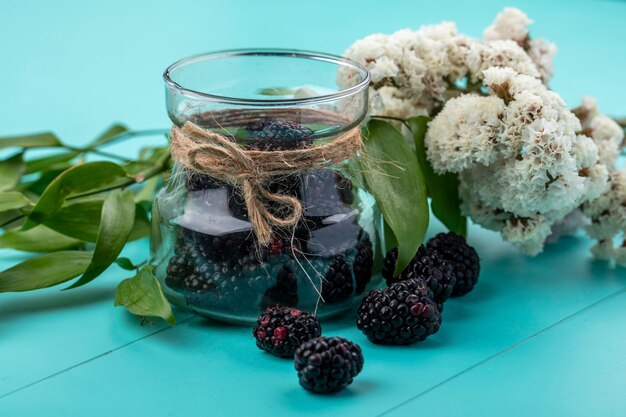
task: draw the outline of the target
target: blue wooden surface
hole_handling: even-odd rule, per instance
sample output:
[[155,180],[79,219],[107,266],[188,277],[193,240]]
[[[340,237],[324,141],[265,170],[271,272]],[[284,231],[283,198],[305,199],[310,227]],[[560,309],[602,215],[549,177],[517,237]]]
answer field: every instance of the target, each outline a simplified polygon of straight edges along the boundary
[[[623,416],[626,412],[626,325],[626,272],[589,259],[589,241],[581,236],[569,238],[532,260],[517,253],[492,233],[472,227],[470,239],[484,259],[480,285],[469,296],[447,303],[440,332],[422,344],[400,348],[372,346],[354,326],[353,313],[323,324],[325,334],[346,336],[362,345],[366,361],[364,371],[347,390],[333,397],[312,396],[299,388],[292,363],[258,352],[247,328],[222,325],[177,312],[178,326],[171,328],[159,322],[151,326],[140,326],[140,321],[112,305],[115,285],[129,273],[113,267],[91,285],[65,293],[53,288],[33,293],[0,294],[0,416],[39,416],[178,415],[248,416],[336,415],[541,416]],[[371,32],[386,31],[455,19],[461,31],[477,36],[505,4],[523,8],[536,21],[532,32],[555,41],[560,48],[552,87],[574,106],[584,94],[595,94],[605,112],[625,115],[626,3],[615,1],[551,1],[509,2],[491,1],[475,2],[360,1],[272,2],[210,1],[0,2],[0,135],[52,129],[70,143],[81,144],[113,121],[122,121],[134,128],[167,127],[160,74],[166,65],[183,56],[205,50],[257,46],[294,47],[340,53],[354,40]],[[124,253],[138,262],[147,256],[147,242],[135,242]],[[8,266],[24,258],[20,253],[0,249],[0,268]],[[441,227],[435,223],[428,234],[435,234]]]

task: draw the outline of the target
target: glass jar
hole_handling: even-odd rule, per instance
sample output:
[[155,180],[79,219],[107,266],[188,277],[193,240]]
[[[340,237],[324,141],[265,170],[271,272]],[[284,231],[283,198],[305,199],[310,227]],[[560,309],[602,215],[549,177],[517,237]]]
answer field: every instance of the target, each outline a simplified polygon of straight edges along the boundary
[[[381,216],[359,173],[358,155],[336,165],[271,178],[263,184],[269,192],[296,197],[302,205],[303,215],[295,227],[274,227],[269,244],[261,245],[256,239],[240,187],[206,174],[193,172],[176,163],[169,183],[157,194],[153,210],[153,228],[151,242],[152,262],[165,294],[174,305],[204,316],[234,322],[253,322],[262,310],[273,305],[291,306],[326,317],[345,311],[366,288],[379,282],[381,247],[379,239]],[[366,115],[369,74],[361,65],[338,56],[294,50],[235,50],[191,56],[173,64],[164,73],[168,115],[177,127],[189,122],[228,138],[244,150],[276,151],[311,147],[330,142],[351,129],[358,128]],[[279,217],[284,215],[284,207],[265,200],[269,212]],[[338,74],[352,83],[348,88],[339,89],[336,82]]]

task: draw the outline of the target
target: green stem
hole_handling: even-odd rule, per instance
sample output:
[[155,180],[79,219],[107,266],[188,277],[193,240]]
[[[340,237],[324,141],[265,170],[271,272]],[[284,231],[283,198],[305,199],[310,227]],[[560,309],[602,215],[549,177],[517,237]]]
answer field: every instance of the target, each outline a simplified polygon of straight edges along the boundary
[[405,119],[395,117],[387,116],[376,115],[372,115],[371,118],[378,119],[387,120],[391,120],[401,122],[410,132],[411,130],[410,126],[408,123]]
[[114,143],[125,140],[133,138],[139,136],[164,135],[169,133],[169,129],[148,129],[142,130],[129,131],[121,133],[113,137],[108,139],[105,143],[92,145],[92,146],[84,149],[92,149],[98,146],[107,146]]
[[122,141],[141,136],[162,135],[168,134],[169,130],[165,129],[145,129],[147,130],[126,131],[110,138],[104,143],[96,144],[83,148],[74,147],[69,145],[64,145],[62,146],[70,150],[82,153],[92,153],[126,162],[130,162],[130,160],[115,154],[108,153],[97,148],[101,146],[107,146]]
[[68,197],[67,200],[72,200],[105,192],[127,187],[139,183],[141,183],[168,170],[168,163],[171,157],[169,156],[152,168],[134,176],[122,182],[109,187],[98,189]]
[[75,147],[68,145],[63,145],[63,147],[67,149],[81,154],[86,153],[91,153],[100,155],[109,158],[118,160],[122,162],[127,163],[131,161],[131,160],[124,158],[124,157],[107,152],[96,149],[86,148],[81,148]]
[[[171,157],[169,154],[153,167],[122,182],[106,188],[103,188],[91,191],[85,193],[77,194],[67,198],[67,200],[72,200],[122,188],[122,189],[135,184],[143,182],[146,180],[156,176],[168,170],[168,165]],[[26,217],[26,215],[22,214],[0,225],[0,228],[3,228],[9,224]]]
[[19,215],[14,218],[8,220],[1,224],[0,223],[0,228],[4,228],[12,223],[21,219],[25,217],[25,215],[21,214],[23,215]]

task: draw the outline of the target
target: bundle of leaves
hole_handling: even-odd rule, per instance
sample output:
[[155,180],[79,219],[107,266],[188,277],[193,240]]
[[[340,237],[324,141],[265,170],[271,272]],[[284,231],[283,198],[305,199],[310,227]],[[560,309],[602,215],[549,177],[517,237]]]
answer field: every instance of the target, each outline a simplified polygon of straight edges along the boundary
[[[20,263],[0,272],[0,292],[29,291],[61,284],[77,278],[67,289],[79,288],[97,278],[114,263],[127,270],[136,270],[136,276],[120,283],[116,295],[116,305],[124,305],[134,314],[159,316],[174,324],[172,312],[150,267],[143,260],[136,263],[119,256],[126,243],[149,236],[151,205],[155,191],[163,181],[170,167],[170,155],[166,146],[141,149],[137,159],[132,160],[107,152],[102,149],[116,142],[146,135],[163,134],[159,131],[133,132],[116,123],[84,147],[80,148],[64,144],[53,132],[0,138],[0,149],[7,156],[0,161],[0,227],[3,232],[0,236],[0,248],[8,248],[37,254]],[[31,156],[45,150],[46,156]]]

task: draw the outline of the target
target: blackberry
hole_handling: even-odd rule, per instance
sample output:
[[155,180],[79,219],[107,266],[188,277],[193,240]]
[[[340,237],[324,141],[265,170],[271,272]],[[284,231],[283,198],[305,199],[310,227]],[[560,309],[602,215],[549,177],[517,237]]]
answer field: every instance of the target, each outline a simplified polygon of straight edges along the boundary
[[440,253],[443,258],[451,265],[456,278],[456,282],[451,293],[451,297],[456,297],[464,295],[471,291],[477,283],[480,271],[480,260],[478,255],[474,248],[468,245],[465,238],[452,232],[438,234],[428,242],[427,247]]
[[301,344],[321,335],[321,327],[317,317],[309,313],[287,307],[277,307],[267,308],[264,313],[259,316],[257,320],[257,325],[253,330],[253,335],[256,340],[257,347],[279,357],[293,357],[295,351]]
[[280,305],[291,307],[295,307],[298,303],[297,284],[297,278],[289,267],[283,266],[277,275],[276,280],[276,284],[265,291],[260,306],[263,309],[273,306]]
[[343,256],[337,256],[331,260],[330,264],[326,273],[325,278],[322,284],[321,291],[322,297],[326,303],[332,304],[341,302],[349,299],[353,292],[352,272],[350,266],[343,258]]
[[268,282],[267,274],[262,265],[247,265],[243,267],[236,265],[232,265],[226,262],[221,262],[217,263],[213,263],[213,273],[212,277],[217,286],[217,305],[225,308],[243,312],[257,312],[260,295],[265,288],[267,288]]
[[165,283],[171,288],[184,288],[186,279],[194,273],[194,268],[187,256],[183,255],[174,254],[170,259],[166,269],[166,274]]
[[372,244],[367,233],[363,232],[365,237],[358,241],[356,249],[357,252],[353,264],[353,271],[356,285],[355,292],[357,295],[363,293],[372,276],[373,260],[373,253]]
[[299,346],[295,352],[295,367],[297,371],[300,384],[304,389],[317,393],[333,393],[341,390],[352,383],[353,379],[363,368],[364,360],[360,346],[346,339],[339,337],[319,337],[308,341]]
[[178,239],[174,249],[174,254],[170,259],[166,269],[166,275],[165,282],[171,288],[199,292],[204,291],[215,290],[214,284],[205,273],[197,268],[198,265],[202,265],[203,261],[201,254],[193,243],[189,241],[181,234]]
[[339,173],[331,169],[321,169],[303,175],[303,195],[301,199],[307,216],[320,217],[325,217],[337,214],[348,213],[353,210],[350,206],[353,202],[352,185],[349,180]]
[[392,284],[389,288],[372,290],[363,300],[357,311],[357,326],[367,337],[372,343],[402,345],[411,344],[425,339],[438,331],[441,323],[441,315],[432,298],[433,294],[425,281],[421,279],[412,279]]
[[254,139],[249,145],[250,149],[268,151],[280,151],[289,149],[306,147],[310,145],[312,141],[307,138],[314,134],[312,130],[295,122],[288,120],[258,120],[246,126],[245,130],[250,137]]
[[388,252],[385,258],[382,274],[385,279],[388,286],[396,282],[410,279],[421,278],[425,280],[433,292],[434,296],[433,300],[437,303],[440,311],[442,310],[443,303],[448,299],[454,287],[456,279],[453,272],[452,267],[437,251],[427,249],[424,245],[420,245],[413,259],[404,271],[402,271],[398,277],[392,277],[397,260],[398,252],[397,247]]
[[187,190],[191,192],[210,189],[215,189],[223,187],[225,184],[218,180],[211,177],[207,175],[187,171],[185,174],[186,181],[185,185]]
[[237,263],[239,259],[245,258],[251,260],[255,258],[256,246],[253,237],[249,232],[242,232],[230,233],[218,236],[205,234],[188,229],[181,229],[185,239],[189,244],[194,246],[196,250],[200,252],[201,256],[207,261]]

